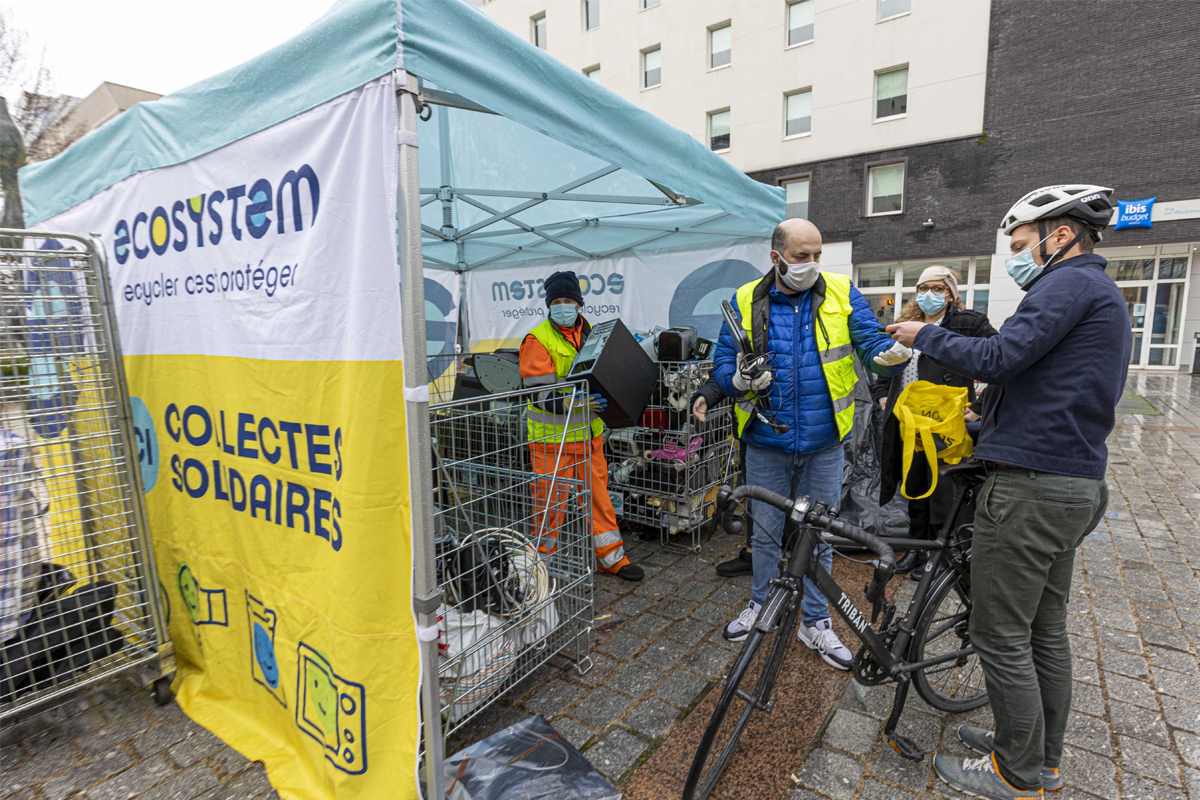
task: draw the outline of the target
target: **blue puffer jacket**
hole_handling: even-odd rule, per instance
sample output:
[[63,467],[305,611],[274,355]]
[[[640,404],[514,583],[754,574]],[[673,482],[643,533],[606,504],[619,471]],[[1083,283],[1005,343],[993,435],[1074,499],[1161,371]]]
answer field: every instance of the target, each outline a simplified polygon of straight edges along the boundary
[[[761,421],[752,418],[742,438],[755,447],[777,449],[800,455],[818,452],[839,443],[839,437],[829,392],[819,358],[812,302],[812,289],[791,298],[772,286],[769,295],[771,306],[768,346],[774,357],[774,379],[770,392],[770,413],[789,428],[788,433],[776,433]],[[857,289],[851,285],[850,297],[853,310],[848,321],[851,340],[862,363],[877,374],[888,376],[901,373],[903,366],[881,367],[873,362],[875,356],[893,346],[893,339],[876,331],[879,324],[869,305]],[[736,369],[736,346],[727,328],[723,325],[714,357],[713,377],[728,396],[740,396],[732,382]],[[751,311],[738,308],[736,293],[732,303],[739,316]]]

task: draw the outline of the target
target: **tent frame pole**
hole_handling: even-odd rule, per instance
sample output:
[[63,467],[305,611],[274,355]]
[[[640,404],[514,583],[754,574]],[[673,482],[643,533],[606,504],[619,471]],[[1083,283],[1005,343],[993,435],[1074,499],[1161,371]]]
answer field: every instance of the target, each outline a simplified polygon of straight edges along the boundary
[[[441,601],[436,574],[432,501],[433,497],[431,443],[426,352],[424,283],[417,138],[417,77],[401,72],[397,73],[408,81],[397,93],[398,117],[398,166],[397,205],[400,252],[400,282],[403,348],[405,359],[404,377],[413,563],[413,607],[419,631],[436,631],[437,611]],[[444,757],[436,641],[420,641],[421,678],[420,704],[425,756],[425,798],[443,798],[442,771]]]

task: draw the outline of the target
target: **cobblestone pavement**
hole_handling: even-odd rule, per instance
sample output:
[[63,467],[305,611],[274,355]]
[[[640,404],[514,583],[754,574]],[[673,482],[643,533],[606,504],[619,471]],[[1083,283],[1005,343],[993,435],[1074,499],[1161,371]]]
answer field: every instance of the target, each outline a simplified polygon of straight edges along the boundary
[[[1077,559],[1069,615],[1075,682],[1062,774],[1068,787],[1058,795],[1063,800],[1090,798],[1153,800],[1188,797],[1200,800],[1200,672],[1196,658],[1200,637],[1200,443],[1200,378],[1131,373],[1126,393],[1144,396],[1160,415],[1123,415],[1109,442],[1109,506],[1106,522],[1087,538]],[[889,687],[862,688],[852,683],[809,761],[796,771],[799,784],[792,800],[823,798],[858,800],[958,797],[935,777],[929,759],[919,765],[901,760],[883,741],[882,726],[892,694]],[[934,711],[912,693],[900,727],[930,754],[941,752],[972,755],[959,744],[955,730],[964,719]],[[976,724],[991,724],[987,708],[970,715]]]
[[[1200,542],[1200,381],[1186,376],[1132,375],[1128,391],[1146,398],[1160,415],[1123,416],[1110,441],[1109,518],[1086,542],[1077,563],[1070,618],[1076,680],[1064,773],[1068,786],[1059,798],[1200,798],[1200,674],[1195,653],[1200,631]],[[449,743],[450,752],[535,713],[544,715],[607,776],[620,783],[724,672],[736,651],[721,638],[719,629],[746,601],[750,579],[722,580],[712,566],[737,552],[738,540],[719,534],[698,553],[676,554],[627,534],[627,551],[648,571],[640,585],[598,575],[591,671],[581,675],[569,662],[557,659],[517,686]],[[140,798],[273,798],[262,766],[245,760],[181,714],[177,705],[155,708],[147,691],[116,682],[88,693],[55,710],[0,731],[0,799],[13,800]],[[810,759],[790,767],[799,782],[793,799],[875,800],[941,796],[930,766],[902,761],[879,737],[891,692],[886,686],[865,690],[852,683]],[[931,710],[913,693],[901,727],[929,753],[941,750],[965,754],[953,733],[960,719]],[[979,725],[991,721],[986,708],[970,716]]]
[[242,800],[276,798],[261,764],[250,762],[186,716],[175,701],[159,708],[152,702],[150,691],[118,677],[31,717],[0,727],[0,796],[8,800],[125,800],[136,797],[140,800]]

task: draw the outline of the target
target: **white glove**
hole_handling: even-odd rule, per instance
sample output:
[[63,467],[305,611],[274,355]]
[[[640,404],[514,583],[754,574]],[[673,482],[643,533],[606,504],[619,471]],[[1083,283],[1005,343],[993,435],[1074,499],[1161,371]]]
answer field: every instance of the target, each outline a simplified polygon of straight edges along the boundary
[[880,353],[873,359],[876,364],[883,366],[892,366],[900,364],[910,359],[912,355],[912,349],[897,342],[889,349]]
[[738,369],[732,380],[733,385],[739,392],[746,393],[752,391],[756,393],[761,393],[767,390],[773,381],[773,373],[768,369],[762,370],[756,377],[743,371],[743,366],[746,359],[746,354],[738,354]]

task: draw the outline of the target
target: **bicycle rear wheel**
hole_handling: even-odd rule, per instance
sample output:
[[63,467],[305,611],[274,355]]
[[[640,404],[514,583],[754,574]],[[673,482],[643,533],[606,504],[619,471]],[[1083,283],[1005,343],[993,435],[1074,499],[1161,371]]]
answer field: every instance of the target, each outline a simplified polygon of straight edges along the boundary
[[[937,578],[931,588],[915,630],[910,660],[916,662],[970,647],[969,626],[971,600],[969,583],[955,570],[947,570]],[[914,685],[921,697],[931,706],[944,712],[961,713],[981,707],[989,701],[979,656],[973,652],[957,659],[923,669],[913,674]]]
[[782,587],[777,586],[767,598],[763,613],[774,615],[780,622],[766,633],[755,628],[750,633],[723,683],[722,692],[699,745],[687,778],[683,794],[683,800],[706,800],[728,764],[741,737],[755,712],[767,710],[779,670],[793,635],[800,607],[798,597]]

